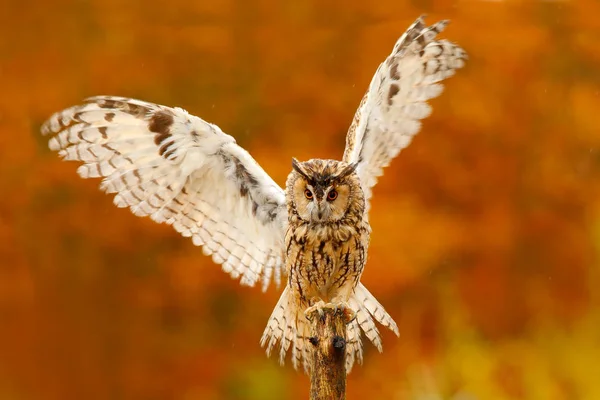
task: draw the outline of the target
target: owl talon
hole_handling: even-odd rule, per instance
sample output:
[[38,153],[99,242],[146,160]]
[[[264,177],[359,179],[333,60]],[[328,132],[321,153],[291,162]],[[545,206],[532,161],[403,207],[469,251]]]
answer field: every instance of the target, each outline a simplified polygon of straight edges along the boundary
[[341,313],[344,317],[344,319],[348,325],[350,323],[356,318],[356,312],[350,308],[349,304],[346,302],[338,302],[336,303],[330,303],[333,307],[336,313]]
[[348,324],[352,322],[356,317],[356,312],[350,308],[349,304],[345,302],[325,303],[323,300],[318,301],[312,306],[306,309],[305,316],[308,320],[312,322],[312,317],[315,311],[319,314],[319,317],[323,317],[324,313],[324,309],[332,309],[336,315],[339,313],[343,315],[345,323]]
[[311,317],[314,312],[314,311],[318,311],[319,317],[323,317],[324,313],[323,309],[328,305],[324,302],[325,301],[319,300],[312,306],[307,308],[304,313],[306,318],[310,321],[312,322],[312,317]]

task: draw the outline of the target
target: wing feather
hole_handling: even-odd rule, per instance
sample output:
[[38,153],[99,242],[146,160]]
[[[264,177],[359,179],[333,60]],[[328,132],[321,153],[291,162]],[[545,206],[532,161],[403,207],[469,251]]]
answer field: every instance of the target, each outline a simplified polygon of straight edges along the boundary
[[157,222],[172,225],[175,230],[188,237],[228,273],[245,285],[253,285],[261,279],[264,291],[274,275],[278,284],[283,266],[283,240],[287,221],[284,192],[234,139],[215,126],[178,108],[172,108],[127,98],[103,96],[86,99],[84,104],[67,109],[52,116],[42,127],[42,134],[51,135],[48,146],[64,159],[84,162],[77,170],[82,178],[103,178],[100,188],[107,193],[115,193],[114,202],[118,207],[127,207],[137,216],[148,216]]
[[349,163],[356,163],[368,208],[372,190],[383,170],[400,151],[409,145],[413,137],[421,128],[420,120],[430,115],[432,109],[425,101],[440,95],[443,87],[439,82],[453,75],[457,69],[462,67],[467,56],[462,48],[445,40],[435,40],[436,35],[444,29],[449,21],[441,21],[428,27],[424,23],[423,17],[419,17],[399,39],[390,55],[378,68],[349,128],[343,160]]

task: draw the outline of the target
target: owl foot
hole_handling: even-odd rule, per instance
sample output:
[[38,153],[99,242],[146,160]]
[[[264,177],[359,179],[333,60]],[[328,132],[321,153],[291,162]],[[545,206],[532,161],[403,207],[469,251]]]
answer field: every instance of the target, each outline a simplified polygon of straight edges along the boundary
[[343,315],[345,323],[348,324],[353,321],[356,317],[356,312],[352,310],[347,302],[325,303],[324,301],[320,300],[312,306],[307,308],[304,313],[306,318],[310,321],[312,321],[312,316],[316,310],[320,317],[324,317],[324,309],[332,309],[336,314],[339,313]]
[[319,317],[323,317],[324,315],[324,308],[325,308],[327,304],[322,300],[318,300],[320,301],[317,301],[311,306],[306,309],[304,313],[306,318],[310,321],[312,321],[312,317],[311,317],[314,312],[317,311],[319,315]]
[[333,307],[334,311],[337,313],[341,313],[344,317],[344,319],[346,323],[347,324],[351,323],[356,317],[356,312],[350,308],[349,304],[346,302],[339,302],[335,303],[330,303],[326,306],[330,306]]

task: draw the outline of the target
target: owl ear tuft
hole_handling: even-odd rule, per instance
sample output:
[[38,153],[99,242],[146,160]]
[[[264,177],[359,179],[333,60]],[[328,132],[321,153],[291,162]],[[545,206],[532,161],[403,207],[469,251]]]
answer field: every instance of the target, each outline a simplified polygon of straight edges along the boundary
[[308,180],[309,178],[307,173],[296,158],[292,157],[292,165],[293,169],[301,175],[306,179]]
[[352,163],[347,166],[338,174],[337,174],[335,178],[338,179],[342,179],[344,178],[355,171],[358,165],[358,162],[354,162],[356,163]]

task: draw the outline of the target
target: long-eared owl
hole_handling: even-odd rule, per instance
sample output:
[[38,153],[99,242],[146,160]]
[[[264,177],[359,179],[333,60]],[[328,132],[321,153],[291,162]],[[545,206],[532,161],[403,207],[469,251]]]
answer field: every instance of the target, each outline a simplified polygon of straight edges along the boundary
[[260,281],[265,291],[272,278],[278,285],[285,278],[285,288],[268,322],[261,341],[269,354],[279,342],[281,362],[291,347],[293,366],[308,365],[308,323],[305,317],[306,311],[332,304],[350,311],[354,315],[347,328],[346,366],[349,371],[355,361],[362,361],[361,333],[381,351],[381,341],[375,320],[398,334],[396,323],[359,280],[366,264],[370,233],[368,214],[372,189],[383,170],[420,129],[420,121],[432,112],[426,101],[442,93],[441,82],[463,66],[466,54],[458,45],[435,37],[448,24],[445,20],[427,27],[419,17],[398,40],[391,53],[378,68],[362,100],[346,137],[346,147],[341,161],[315,159],[304,162],[293,161],[285,190],[278,186],[248,153],[218,127],[180,109],[122,97],[102,96],[89,98],[82,104],[54,114],[42,127],[42,134],[52,135],[48,146],[66,160],[81,161],[78,172],[82,178],[102,177],[101,190],[115,194],[114,203],[138,215],[171,225],[184,236],[188,237],[228,273],[246,286]]

